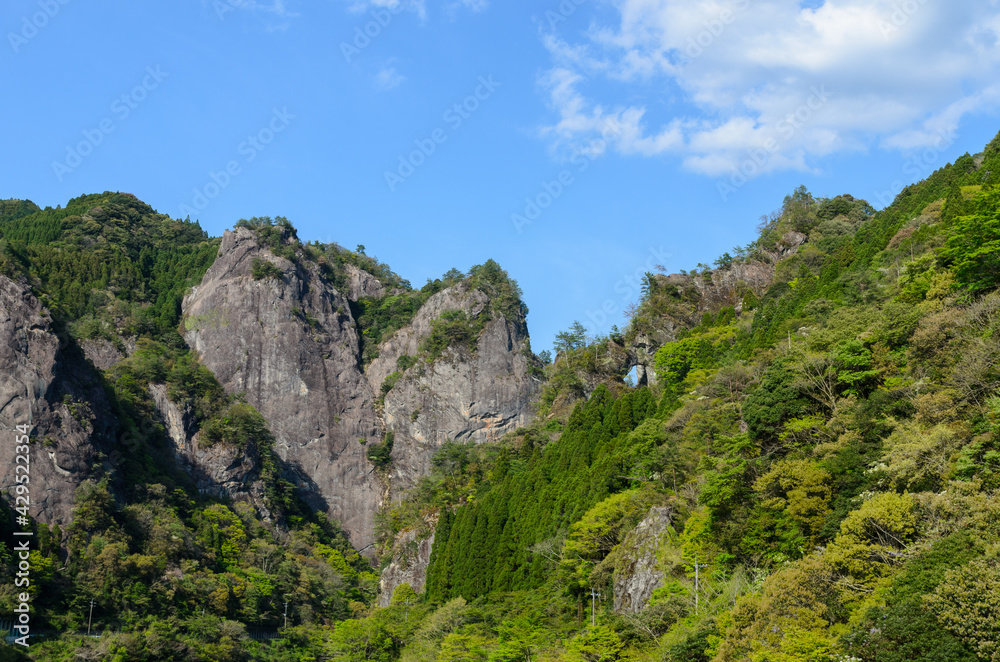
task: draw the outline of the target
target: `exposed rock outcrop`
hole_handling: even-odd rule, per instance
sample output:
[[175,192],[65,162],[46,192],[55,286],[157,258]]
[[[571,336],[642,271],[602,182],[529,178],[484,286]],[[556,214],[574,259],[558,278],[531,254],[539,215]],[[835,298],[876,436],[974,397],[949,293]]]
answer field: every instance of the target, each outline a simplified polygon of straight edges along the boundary
[[99,370],[107,370],[126,357],[126,354],[110,341],[105,339],[89,339],[81,342],[80,345],[86,358]]
[[616,613],[636,613],[645,607],[654,591],[663,584],[664,574],[657,564],[657,551],[670,529],[672,510],[668,507],[653,507],[639,525],[627,535],[615,552],[615,568],[613,578],[614,599],[613,608]]
[[401,532],[397,537],[392,550],[392,559],[389,565],[382,571],[380,579],[378,605],[384,607],[388,607],[395,591],[402,584],[408,584],[417,593],[423,593],[426,583],[426,575],[434,542],[434,531],[437,521],[437,516],[425,519],[430,530],[412,529]]
[[[490,320],[479,337],[474,353],[462,348],[451,348],[433,364],[419,364],[404,373],[385,397],[383,414],[386,427],[394,431],[392,480],[394,491],[410,486],[421,476],[429,472],[431,456],[440,445],[449,440],[481,442],[494,441],[528,421],[530,400],[539,385],[529,374],[528,339],[519,332],[519,325],[499,317]],[[378,357],[369,367],[367,373],[373,388],[380,389],[385,378],[393,372],[399,356],[419,354],[420,345],[432,331],[432,322],[449,309],[465,311],[471,319],[483,313],[490,302],[484,293],[461,283],[431,297],[408,325],[383,343]]]
[[252,451],[243,451],[230,445],[220,443],[205,448],[199,443],[201,435],[195,431],[193,411],[188,407],[181,408],[169,399],[166,385],[161,384],[149,385],[149,391],[172,446],[173,454],[179,465],[192,479],[199,492],[221,498],[229,498],[251,504],[266,522],[272,518],[265,497],[265,487],[261,479],[261,458]]
[[[289,466],[310,505],[340,522],[357,548],[364,549],[374,542],[374,516],[381,503],[382,490],[360,440],[380,439],[382,435],[373,407],[373,394],[360,369],[358,335],[347,298],[321,278],[315,265],[309,262],[296,263],[276,256],[259,245],[253,232],[243,228],[225,234],[219,256],[202,281],[184,300],[185,339],[230,393],[240,393],[265,416],[276,439],[276,451]],[[254,259],[271,261],[281,272],[280,277],[252,278],[251,271]]]
[[52,320],[26,284],[0,275],[0,433],[4,437],[0,445],[0,484],[9,495],[18,477],[16,454],[17,425],[30,426],[30,514],[40,521],[65,525],[69,521],[76,489],[102,462],[100,454],[111,450],[117,429],[103,389],[76,346],[62,344],[52,328]]
[[[202,281],[184,300],[184,337],[229,393],[241,393],[265,416],[277,441],[276,450],[288,465],[310,504],[339,521],[356,547],[364,551],[374,543],[374,517],[388,493],[407,487],[428,471],[432,453],[447,439],[482,441],[493,440],[527,421],[529,401],[539,385],[530,375],[531,360],[523,321],[492,317],[475,343],[475,350],[450,348],[434,363],[421,362],[404,373],[380,404],[376,397],[402,355],[418,356],[422,342],[432,333],[434,321],[445,311],[461,310],[476,318],[491,306],[487,295],[463,282],[431,296],[409,323],[379,345],[377,358],[366,368],[361,365],[361,344],[350,302],[362,297],[390,295],[376,278],[348,264],[345,292],[338,291],[309,259],[287,260],[260,245],[253,230],[242,228],[224,235],[219,256]],[[391,473],[379,477],[366,455],[367,444],[382,441],[389,430],[394,432]],[[264,259],[279,269],[280,274],[253,278],[253,263]]]
[[347,290],[344,295],[354,301],[364,298],[379,298],[386,295],[386,290],[383,284],[374,276],[351,264],[346,264],[345,267],[347,279]]

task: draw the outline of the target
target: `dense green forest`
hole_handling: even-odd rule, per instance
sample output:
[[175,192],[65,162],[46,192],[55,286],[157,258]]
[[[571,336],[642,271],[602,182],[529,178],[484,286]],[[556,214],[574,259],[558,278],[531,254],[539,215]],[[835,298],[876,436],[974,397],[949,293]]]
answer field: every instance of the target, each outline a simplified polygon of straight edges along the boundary
[[[979,156],[966,155],[905,190],[882,212],[849,195],[818,199],[800,186],[760,222],[758,239],[686,274],[649,273],[627,328],[588,338],[579,324],[559,335],[532,423],[494,444],[445,443],[434,457],[432,473],[378,515],[381,565],[388,566],[397,534],[435,535],[423,592],[400,585],[386,607],[377,607],[378,567],[354,552],[336,524],[306,509],[287,480],[263,417],[238,397],[228,395],[177,334],[182,296],[208,269],[220,246],[194,223],[168,219],[126,193],[83,196],[56,210],[20,201],[0,202],[0,270],[31,283],[68,341],[138,339],[131,355],[101,375],[124,432],[143,441],[126,460],[127,486],[99,476],[81,486],[70,531],[36,525],[40,547],[31,558],[48,627],[56,634],[31,648],[32,659],[205,660],[692,662],[952,661],[1000,659],[1000,368],[1000,135]],[[406,324],[431,295],[459,282],[491,292],[490,316],[523,309],[519,291],[492,260],[467,274],[453,271],[417,290],[372,257],[334,245],[300,244],[286,219],[241,221],[278,254],[318,263],[332,283],[343,283],[348,264],[376,275],[388,294],[355,304],[366,363],[382,339]],[[164,457],[166,445],[146,386],[165,383],[173,400],[190,404],[206,437],[260,456],[270,520],[250,508],[203,496]],[[431,360],[442,347],[472,339],[485,320],[441,318],[423,351]],[[646,384],[629,383],[632,347],[660,336]],[[642,605],[615,610],[630,581],[642,573],[657,585]],[[13,608],[13,555],[3,555],[4,610]],[[101,639],[81,637],[91,599]],[[247,636],[253,628],[279,629],[279,638],[263,644]],[[271,277],[260,264],[253,278]]]

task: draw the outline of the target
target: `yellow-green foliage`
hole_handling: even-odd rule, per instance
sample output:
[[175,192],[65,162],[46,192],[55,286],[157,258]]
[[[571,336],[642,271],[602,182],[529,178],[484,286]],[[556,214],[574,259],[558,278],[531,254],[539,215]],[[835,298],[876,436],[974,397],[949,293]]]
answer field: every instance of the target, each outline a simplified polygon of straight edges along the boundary
[[572,639],[567,645],[567,650],[563,659],[567,662],[613,662],[621,660],[625,647],[619,636],[613,629],[602,626],[598,626],[586,630]]
[[636,489],[612,495],[592,508],[578,521],[572,525],[563,547],[563,557],[595,562],[607,556],[621,540],[624,531],[634,527],[651,506],[663,498],[652,490]]
[[910,545],[917,536],[918,514],[914,498],[910,494],[880,493],[867,500],[857,509],[851,512],[841,524],[840,533],[827,549],[825,559],[844,575],[840,583],[849,591],[860,595],[872,591],[880,579],[887,577],[892,568],[908,558]]
[[926,597],[926,603],[935,613],[939,620],[948,630],[973,647],[983,660],[1000,660],[1000,566],[996,558],[983,558],[974,560],[959,568],[949,571],[934,593]]
[[[345,579],[354,579],[359,574],[350,564],[343,554],[343,553],[319,542],[315,547],[317,555],[323,558],[341,574]],[[358,554],[354,553],[352,561],[356,562]]]
[[[727,662],[747,659],[762,660],[779,659],[790,660],[795,648],[813,651],[822,650],[827,628],[833,618],[839,602],[833,566],[820,556],[811,556],[781,570],[767,579],[760,594],[747,596],[740,601],[733,610],[719,618],[720,636],[713,639],[714,661]],[[779,652],[787,656],[778,659]],[[785,640],[792,636],[791,643]]]
[[203,525],[201,531],[201,535],[204,541],[214,548],[219,560],[226,566],[232,566],[238,563],[246,544],[247,536],[244,526],[239,517],[223,505],[212,505],[203,512]]
[[811,541],[815,541],[817,535],[830,511],[829,505],[831,494],[829,473],[811,461],[805,460],[787,460],[776,464],[769,472],[756,481],[755,489],[762,494],[762,506],[784,512],[801,526],[803,532]]
[[907,490],[935,489],[942,484],[949,474],[959,441],[958,436],[953,428],[939,424],[929,429],[912,422],[900,423],[886,441],[886,451],[879,467],[892,481],[894,487]]

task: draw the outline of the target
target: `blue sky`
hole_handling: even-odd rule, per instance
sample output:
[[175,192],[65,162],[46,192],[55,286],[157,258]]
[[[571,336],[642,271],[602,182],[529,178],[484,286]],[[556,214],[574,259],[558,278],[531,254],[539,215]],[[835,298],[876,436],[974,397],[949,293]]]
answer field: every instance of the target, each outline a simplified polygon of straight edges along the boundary
[[0,65],[7,95],[1,107],[0,197],[19,197],[54,206],[86,192],[131,191],[163,213],[195,219],[218,236],[242,217],[282,214],[292,220],[304,240],[334,241],[351,248],[361,244],[419,287],[428,278],[495,258],[520,282],[530,309],[529,324],[536,351],[550,346],[554,334],[580,319],[596,334],[625,324],[624,310],[639,297],[636,277],[662,263],[669,271],[688,269],[754,237],[758,217],[774,209],[800,183],[817,195],[854,194],[882,208],[896,190],[966,152],[978,152],[998,131],[1000,5],[994,0],[956,4],[916,0],[560,0],[514,3],[483,0],[184,0],[172,3],[64,0],[7,0],[0,11]]

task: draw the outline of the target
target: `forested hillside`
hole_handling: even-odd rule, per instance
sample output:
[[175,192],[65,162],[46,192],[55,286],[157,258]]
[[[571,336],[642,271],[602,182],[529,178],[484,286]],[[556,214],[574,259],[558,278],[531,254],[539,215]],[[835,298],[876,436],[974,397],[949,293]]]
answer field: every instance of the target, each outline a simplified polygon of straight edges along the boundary
[[[1000,471],[1000,316],[1000,199],[995,188],[1000,142],[994,141],[981,156],[968,155],[903,191],[893,205],[880,213],[850,195],[818,200],[801,187],[761,221],[759,238],[688,274],[646,274],[642,299],[627,328],[599,338],[585,337],[579,325],[560,335],[536,422],[493,448],[450,445],[437,457],[435,473],[385,516],[396,530],[420,526],[434,512],[434,541],[423,596],[398,588],[390,606],[332,634],[327,647],[332,659],[649,661],[998,660],[997,534],[1000,510],[995,497]],[[637,388],[623,382],[637,343],[647,344],[660,338],[645,384]],[[362,658],[348,651],[375,640],[385,645]]]
[[[882,212],[849,194],[819,199],[800,187],[760,221],[758,239],[688,273],[648,273],[628,326],[601,337],[588,337],[579,324],[557,337],[558,355],[543,371],[532,355],[532,374],[543,381],[532,422],[494,441],[443,444],[411,489],[386,501],[376,519],[377,560],[358,555],[336,523],[306,505],[264,417],[239,394],[228,393],[182,337],[182,300],[214,262],[221,246],[194,223],[171,220],[126,193],[83,196],[56,210],[17,200],[0,202],[0,273],[38,295],[65,347],[110,357],[105,367],[86,363],[99,379],[118,427],[78,491],[69,530],[37,523],[32,563],[37,613],[50,635],[27,651],[33,660],[219,660],[693,662],[951,661],[1000,659],[1000,367],[1000,135],[978,156],[967,155],[907,188]],[[301,244],[285,219],[241,221],[275,257],[311,264],[342,291],[363,270],[382,288],[353,300],[360,369],[376,364],[384,342],[409,324],[432,296],[457,284],[484,297],[475,313],[440,312],[414,354],[401,353],[380,394],[440,361],[468,361],[490,319],[524,320],[517,285],[493,261],[464,273],[455,270],[417,291],[374,258],[333,245]],[[246,502],[206,493],[175,463],[155,393],[160,386],[187,410],[206,445],[236,448],[260,494]],[[392,436],[364,450],[384,476],[393,472]],[[13,610],[15,559],[8,545],[3,553],[3,610]],[[378,581],[392,566],[422,578],[414,584],[395,582],[379,604]],[[69,397],[65,411],[98,429],[88,404]],[[262,259],[252,266],[254,282],[281,277],[276,264]],[[91,600],[99,638],[84,637]],[[14,529],[11,512],[2,522],[7,541]],[[626,376],[641,365],[638,385]]]

